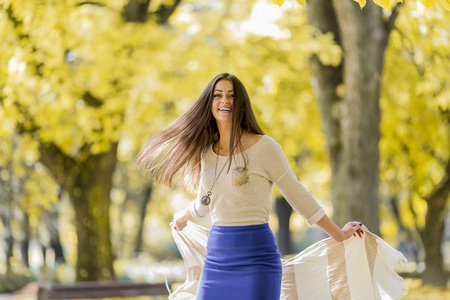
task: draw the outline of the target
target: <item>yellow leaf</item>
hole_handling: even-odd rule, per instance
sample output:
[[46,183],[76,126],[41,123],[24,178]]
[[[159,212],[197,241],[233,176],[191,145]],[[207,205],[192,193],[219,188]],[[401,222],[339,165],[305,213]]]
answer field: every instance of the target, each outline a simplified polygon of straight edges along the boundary
[[353,0],[356,2],[360,5],[361,9],[366,5],[366,0]]
[[403,3],[403,0],[395,0],[399,3]]
[[376,4],[386,9],[386,10],[390,10],[391,5],[391,1],[389,0],[373,0],[375,4]]
[[440,0],[441,5],[447,10],[450,11],[450,0]]
[[282,6],[282,4],[286,1],[284,0],[271,0],[271,2],[274,2],[272,3],[279,5],[277,6]]
[[437,0],[420,0],[423,5],[427,8],[431,8],[435,6],[436,6],[437,2]]
[[297,0],[297,1],[300,5],[304,5],[306,1],[307,0]]

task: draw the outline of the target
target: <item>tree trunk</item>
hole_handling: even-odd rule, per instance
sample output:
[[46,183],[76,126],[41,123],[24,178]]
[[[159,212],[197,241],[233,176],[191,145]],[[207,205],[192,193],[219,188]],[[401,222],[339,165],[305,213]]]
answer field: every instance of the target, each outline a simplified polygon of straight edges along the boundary
[[4,248],[5,252],[6,272],[8,275],[11,270],[11,259],[13,255],[14,237],[13,239],[11,224],[11,219],[13,215],[12,201],[13,197],[12,184],[12,180],[11,176],[12,172],[11,164],[8,163],[5,169],[10,175],[6,181],[0,180],[0,201],[1,206],[0,213],[0,217],[3,224],[3,234],[5,244],[6,244]]
[[112,177],[116,163],[117,142],[111,144],[109,152],[88,156],[83,162],[78,162],[67,156],[57,147],[53,144],[40,144],[41,161],[51,172],[59,184],[69,193],[75,210],[76,220],[76,227],[78,242],[77,248],[78,252],[77,263],[77,281],[114,280],[113,257],[111,252],[109,208],[110,204],[110,192],[112,185]]
[[[330,156],[330,162],[332,171],[331,178],[331,194],[333,206],[333,219],[337,224],[342,226],[347,220],[346,216],[341,213],[346,210],[346,193],[345,189],[346,185],[345,168],[344,169],[343,158],[341,114],[343,102],[342,95],[337,91],[343,87],[343,64],[336,67],[323,65],[315,54],[310,60],[310,63],[313,76],[312,81],[312,86],[317,96],[322,115],[323,126],[327,139]],[[306,10],[308,18],[310,24],[317,28],[323,33],[332,32],[337,43],[341,45],[339,27],[334,9],[328,0],[316,0],[308,2],[306,6]]]
[[113,256],[111,251],[109,210],[110,206],[110,191],[112,187],[112,176],[116,162],[116,157],[117,143],[112,145],[110,151],[90,158],[86,167],[79,175],[75,181],[75,185],[69,192],[75,208],[78,242],[77,277],[77,281],[110,280],[114,279],[113,260]]
[[147,211],[147,207],[150,201],[152,190],[153,190],[151,185],[145,189],[145,192],[141,201],[140,220],[138,232],[136,242],[136,247],[135,252],[139,253],[142,252],[143,238],[144,229],[146,212]]
[[333,0],[334,5],[340,26],[343,47],[345,55],[344,64],[344,80],[345,90],[342,128],[344,147],[343,161],[345,165],[347,182],[346,187],[347,203],[346,212],[340,212],[347,216],[348,220],[360,220],[374,232],[379,233],[378,204],[378,172],[379,152],[378,145],[380,137],[379,129],[380,121],[380,110],[379,105],[381,74],[382,73],[384,52],[386,48],[388,34],[382,19],[382,9],[371,2],[362,11],[357,3],[351,1]]
[[383,21],[381,8],[369,1],[362,11],[356,2],[345,0],[332,0],[333,6],[327,0],[317,0],[308,2],[307,12],[310,23],[324,32],[334,32],[336,41],[343,48],[343,64],[335,68],[324,66],[315,56],[311,61],[314,79],[313,86],[317,93],[324,121],[325,132],[328,138],[332,171],[332,183],[333,219],[341,226],[350,220],[362,221],[372,232],[379,233],[378,206],[378,169],[379,153],[378,149],[380,116],[379,100],[380,94],[380,85],[384,54],[390,29]]
[[55,256],[55,263],[64,263],[65,259],[63,249],[60,241],[59,222],[59,214],[57,206],[54,211],[45,211],[46,220],[45,221],[46,226],[49,236],[49,245],[51,249],[53,249]]
[[428,207],[428,211],[426,219],[426,226],[422,232],[421,230],[421,237],[423,242],[425,253],[425,270],[422,276],[423,281],[422,282],[423,285],[446,286],[447,281],[446,278],[443,263],[443,256],[441,248],[443,239],[444,225],[443,219],[445,218],[445,208],[440,211],[436,210],[439,205],[435,205],[431,208],[429,203]]
[[447,205],[450,194],[450,157],[446,166],[446,172],[442,180],[432,194],[425,198],[427,202],[427,213],[425,223],[425,227],[419,232],[424,246],[425,254],[425,263],[426,267],[422,277],[424,285],[446,286],[447,280],[443,263],[443,256],[441,246],[443,241],[443,237],[445,226],[445,221],[447,214]]
[[8,215],[2,215],[1,219],[2,219],[3,224],[4,228],[3,236],[4,234],[4,240],[6,244],[5,250],[6,266],[6,273],[9,273],[11,270],[11,258],[13,255],[13,246],[14,242],[11,229],[10,222],[9,212],[8,210]]
[[21,247],[21,251],[22,255],[23,263],[28,269],[29,265],[29,252],[30,236],[31,236],[30,232],[30,228],[29,217],[28,215],[24,210],[23,215],[23,219],[21,223],[22,229],[22,230],[24,234],[23,238],[20,243]]
[[277,197],[275,202],[276,208],[276,212],[278,219],[279,227],[277,235],[277,242],[279,249],[280,253],[283,255],[291,254],[292,252],[291,240],[290,223],[290,219],[292,212],[292,208],[289,204],[284,197]]

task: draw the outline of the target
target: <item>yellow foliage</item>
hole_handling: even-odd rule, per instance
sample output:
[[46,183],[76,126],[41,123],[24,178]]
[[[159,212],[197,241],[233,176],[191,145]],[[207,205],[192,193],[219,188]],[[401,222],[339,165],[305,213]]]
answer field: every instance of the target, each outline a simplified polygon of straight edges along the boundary
[[366,5],[366,0],[353,0],[356,2],[360,5],[361,9]]
[[[391,0],[373,0],[374,3],[388,10],[391,8]],[[438,1],[439,0],[420,0],[423,5],[427,8],[431,8],[436,6]],[[450,0],[440,0],[441,5],[445,8],[445,9],[450,10]],[[366,0],[353,0],[356,2],[360,5],[361,9],[366,5]],[[403,0],[396,0],[396,2],[401,3],[403,3]]]
[[446,31],[450,20],[449,12],[439,7],[419,14],[420,4],[406,0],[396,22],[396,28],[391,34],[385,57],[385,68],[382,87],[381,108],[383,112],[381,126],[382,137],[380,143],[380,190],[386,199],[394,199],[398,206],[401,222],[404,226],[413,230],[424,227],[427,208],[426,197],[430,195],[444,176],[444,164],[450,156],[450,139],[448,133],[450,129],[443,116],[441,110],[449,105],[450,86],[448,84],[450,77],[448,70],[450,50],[448,38],[442,35],[442,30]]
[[284,4],[285,0],[271,0],[271,2],[274,2],[272,3],[279,5],[277,6],[282,6]]
[[421,3],[427,8],[431,8],[435,6],[436,6],[437,2],[437,0],[420,0]]
[[297,2],[301,5],[305,5],[306,1],[307,0],[297,0]]
[[[396,237],[398,232],[398,225],[395,219],[391,218],[387,218],[385,217],[381,220],[383,220],[380,225],[380,232],[384,235],[382,236],[392,237]],[[393,245],[396,245],[398,242],[395,238],[390,241],[391,243],[394,242]]]
[[440,0],[441,5],[447,10],[450,11],[450,0]]
[[386,9],[386,10],[390,10],[391,6],[391,0],[373,0],[374,3]]

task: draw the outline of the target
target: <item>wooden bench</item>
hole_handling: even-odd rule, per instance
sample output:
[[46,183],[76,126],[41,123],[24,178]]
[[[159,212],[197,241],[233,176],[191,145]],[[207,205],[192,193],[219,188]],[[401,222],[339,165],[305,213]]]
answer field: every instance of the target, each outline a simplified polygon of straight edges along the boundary
[[[118,282],[78,282],[70,285],[43,283],[39,283],[37,298],[38,300],[57,299],[77,299],[96,298],[119,297],[148,296],[170,295],[165,283],[150,284],[146,284]],[[171,285],[169,283],[169,290]]]

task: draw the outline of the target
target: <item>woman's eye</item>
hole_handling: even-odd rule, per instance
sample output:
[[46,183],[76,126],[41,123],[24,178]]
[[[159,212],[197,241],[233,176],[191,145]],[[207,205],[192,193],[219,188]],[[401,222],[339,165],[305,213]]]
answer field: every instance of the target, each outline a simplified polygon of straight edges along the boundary
[[230,98],[234,98],[234,95],[229,95]]
[[222,95],[218,94],[215,94],[214,97],[220,97]]

